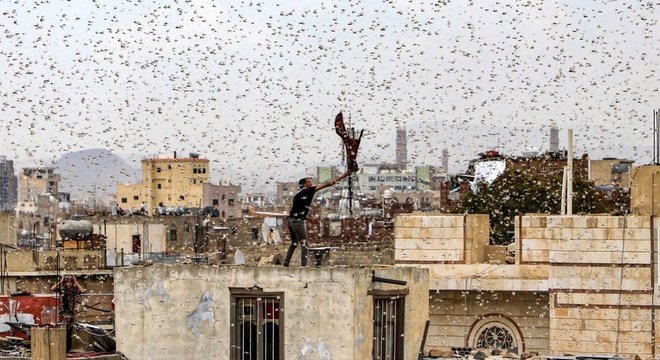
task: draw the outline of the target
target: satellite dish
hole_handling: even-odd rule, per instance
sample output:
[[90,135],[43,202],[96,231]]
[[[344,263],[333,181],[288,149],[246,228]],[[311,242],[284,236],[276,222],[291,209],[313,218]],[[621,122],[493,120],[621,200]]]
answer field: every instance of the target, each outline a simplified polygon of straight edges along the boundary
[[234,262],[237,265],[241,265],[245,264],[245,256],[243,252],[239,249],[235,251]]

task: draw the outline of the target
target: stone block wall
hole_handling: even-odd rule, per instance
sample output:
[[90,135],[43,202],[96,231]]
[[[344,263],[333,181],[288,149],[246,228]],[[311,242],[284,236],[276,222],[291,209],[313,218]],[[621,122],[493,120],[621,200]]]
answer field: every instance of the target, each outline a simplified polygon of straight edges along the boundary
[[654,239],[654,229],[658,229],[658,223],[648,216],[564,216],[530,215],[517,218],[517,262],[521,264],[549,265],[548,291],[549,297],[550,335],[549,350],[551,354],[578,353],[617,354],[621,356],[651,358],[658,351],[652,347],[657,334],[654,325],[658,303],[656,293],[655,267],[657,239]]
[[547,293],[541,292],[520,292],[472,291],[468,292],[452,291],[432,292],[429,303],[431,324],[427,341],[428,347],[457,347],[461,346],[476,347],[476,341],[483,330],[489,326],[499,326],[510,332],[517,341],[516,345],[522,351],[537,351],[543,353],[548,351],[549,337],[548,329],[550,320]]
[[432,216],[421,214],[399,214],[395,219],[395,249],[394,258],[396,263],[403,264],[466,264],[483,262],[486,258],[486,245],[488,244],[489,228],[487,215],[454,215]]

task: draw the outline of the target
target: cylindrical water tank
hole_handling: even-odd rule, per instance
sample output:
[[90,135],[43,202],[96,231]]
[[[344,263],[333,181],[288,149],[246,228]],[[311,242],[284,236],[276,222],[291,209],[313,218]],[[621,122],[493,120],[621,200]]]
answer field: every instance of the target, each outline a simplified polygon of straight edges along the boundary
[[93,226],[91,222],[87,220],[65,220],[60,223],[59,230],[59,234],[62,239],[75,240],[85,240],[89,238],[93,232]]

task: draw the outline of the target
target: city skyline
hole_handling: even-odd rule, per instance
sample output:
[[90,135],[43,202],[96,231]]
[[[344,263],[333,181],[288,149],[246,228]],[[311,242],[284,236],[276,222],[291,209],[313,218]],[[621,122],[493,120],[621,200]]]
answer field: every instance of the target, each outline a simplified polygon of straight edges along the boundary
[[74,5],[64,1],[39,4],[0,3],[2,37],[0,65],[7,77],[1,82],[4,153],[21,167],[49,164],[65,153],[90,148],[105,148],[135,164],[129,154],[151,157],[174,151],[202,153],[220,175],[227,174],[248,189],[258,189],[308,174],[317,166],[341,166],[339,140],[333,132],[332,119],[341,109],[356,128],[366,129],[358,161],[366,164],[394,160],[395,131],[399,125],[408,128],[408,163],[440,165],[443,148],[448,147],[454,173],[480,152],[493,148],[514,155],[527,148],[546,149],[550,124],[559,126],[560,147],[565,147],[565,130],[574,129],[576,154],[588,153],[592,158],[615,156],[645,164],[652,161],[652,112],[660,103],[657,71],[660,67],[654,4],[622,4],[555,2],[515,2],[374,1],[333,3],[306,1],[289,4],[230,1],[219,4],[204,0],[191,0],[182,4],[159,1],[110,1]]

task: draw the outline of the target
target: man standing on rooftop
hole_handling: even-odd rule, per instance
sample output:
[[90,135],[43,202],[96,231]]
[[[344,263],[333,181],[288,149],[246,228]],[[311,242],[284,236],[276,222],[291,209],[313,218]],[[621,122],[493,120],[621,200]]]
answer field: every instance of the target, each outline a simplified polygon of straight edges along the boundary
[[283,265],[288,266],[299,241],[302,247],[301,252],[301,266],[306,266],[307,262],[307,254],[308,250],[307,243],[307,233],[305,223],[306,217],[316,192],[336,184],[339,181],[349,176],[351,173],[347,171],[337,178],[328,181],[319,185],[314,185],[311,178],[303,178],[298,181],[300,189],[293,199],[292,206],[288,220],[288,226],[291,237],[291,243],[287,251]]

